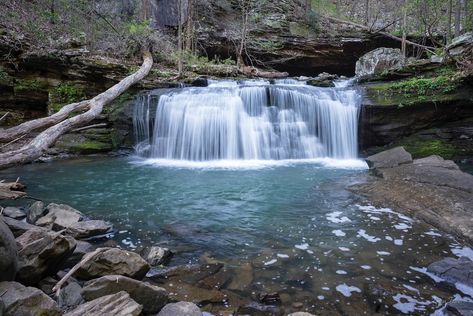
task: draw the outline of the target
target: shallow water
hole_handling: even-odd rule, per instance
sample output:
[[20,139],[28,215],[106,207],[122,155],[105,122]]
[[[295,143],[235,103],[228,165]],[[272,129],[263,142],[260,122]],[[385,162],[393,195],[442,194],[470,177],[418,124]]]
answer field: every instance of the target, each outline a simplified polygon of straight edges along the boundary
[[211,164],[173,165],[168,161],[165,167],[161,166],[165,161],[144,161],[137,158],[85,159],[30,165],[1,172],[0,177],[9,180],[19,176],[28,187],[29,194],[49,202],[66,203],[82,211],[90,217],[109,220],[114,223],[117,230],[112,238],[122,247],[138,250],[147,245],[161,243],[178,252],[170,265],[192,262],[222,261],[232,270],[233,278],[239,278],[242,268],[250,266],[252,277],[250,284],[243,290],[227,293],[228,299],[225,303],[209,305],[204,308],[215,313],[221,310],[231,310],[242,301],[231,296],[243,297],[245,304],[254,300],[259,293],[279,293],[282,302],[279,311],[287,312],[305,310],[329,315],[338,314],[408,313],[428,314],[444,305],[454,294],[437,289],[434,281],[423,272],[423,268],[432,262],[444,257],[465,254],[473,256],[473,252],[449,237],[424,224],[387,209],[377,209],[344,189],[350,184],[362,180],[366,173],[359,163],[324,160],[299,162],[247,162],[232,169],[233,162],[222,163],[218,168],[211,168]]

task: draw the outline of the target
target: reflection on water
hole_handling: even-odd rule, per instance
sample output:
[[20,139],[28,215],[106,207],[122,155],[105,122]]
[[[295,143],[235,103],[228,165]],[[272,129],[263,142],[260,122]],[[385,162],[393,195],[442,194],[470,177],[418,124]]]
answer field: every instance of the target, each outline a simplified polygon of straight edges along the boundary
[[434,280],[425,274],[425,266],[446,256],[473,255],[472,250],[457,243],[451,238],[424,224],[385,208],[376,208],[345,190],[346,186],[363,177],[366,171],[362,169],[339,169],[313,164],[286,164],[246,169],[229,169],[158,167],[124,159],[84,159],[82,160],[27,166],[2,172],[2,178],[13,179],[20,175],[31,195],[45,200],[70,204],[92,217],[109,220],[115,224],[117,230],[113,238],[120,246],[138,251],[146,245],[160,243],[178,252],[170,265],[200,262],[223,262],[227,268],[229,281],[217,286],[226,296],[225,302],[209,304],[203,308],[217,314],[221,311],[233,311],[237,305],[258,301],[259,295],[278,293],[280,302],[277,311],[284,313],[302,310],[329,315],[337,314],[354,315],[382,313],[429,314],[452,298],[453,294],[438,289]]

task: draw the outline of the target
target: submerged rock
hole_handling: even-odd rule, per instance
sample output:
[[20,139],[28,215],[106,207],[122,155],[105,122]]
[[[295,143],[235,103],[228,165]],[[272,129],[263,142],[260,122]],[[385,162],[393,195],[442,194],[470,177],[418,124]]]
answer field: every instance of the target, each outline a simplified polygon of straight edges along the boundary
[[62,230],[67,228],[80,221],[84,218],[83,214],[77,210],[67,205],[51,203],[46,208],[46,214],[38,219],[35,224],[44,227],[55,230]]
[[0,281],[9,281],[14,280],[18,267],[18,254],[16,242],[14,237],[12,233],[8,227],[3,220],[3,219],[0,215]]
[[55,301],[38,289],[31,287],[27,287],[17,282],[0,282],[0,292],[2,300],[5,306],[5,315],[17,315],[28,316],[47,315],[49,316],[62,315],[62,312],[57,305]]
[[132,299],[128,293],[122,291],[115,294],[105,296],[86,303],[79,306],[73,310],[63,315],[67,316],[99,315],[129,316],[137,316],[142,313],[143,307]]
[[5,216],[8,217],[18,220],[22,220],[22,219],[26,218],[26,213],[20,209],[15,207],[5,207],[1,213]]
[[201,311],[198,306],[190,302],[179,302],[175,303],[167,304],[158,314],[158,316],[201,316],[203,315]]
[[469,316],[473,315],[473,302],[460,300],[454,300],[456,301],[449,302],[446,306],[444,311],[444,315],[449,316]]
[[168,301],[168,296],[165,289],[143,282],[119,275],[109,275],[87,282],[83,289],[83,295],[86,300],[92,300],[104,296],[124,291],[128,293],[133,300],[142,305],[144,312],[153,314],[160,311]]
[[172,258],[173,254],[168,248],[165,248],[157,246],[153,246],[146,251],[144,257],[148,263],[152,266],[157,266],[168,263],[171,258]]
[[87,280],[108,275],[121,275],[137,279],[142,279],[146,274],[150,268],[148,263],[136,253],[114,248],[103,248],[105,250],[97,254],[85,264],[78,269],[75,275],[79,278]]
[[356,68],[355,72],[357,76],[366,76],[379,74],[386,70],[401,68],[405,63],[405,59],[402,54],[400,49],[390,48],[378,48],[362,56],[356,63]]
[[224,265],[216,262],[215,264],[193,264],[177,266],[163,269],[155,269],[150,272],[147,277],[158,283],[164,283],[170,280],[176,280],[183,281],[190,284],[196,284],[197,282],[217,273]]
[[102,220],[89,220],[87,221],[82,221],[73,223],[66,228],[66,233],[72,236],[77,239],[85,239],[97,236],[103,235],[112,231],[113,225]]
[[433,263],[428,266],[427,271],[436,275],[440,277],[453,286],[457,283],[461,283],[470,287],[473,287],[473,262],[469,259],[465,257],[458,258],[451,258],[449,257]]
[[45,215],[45,206],[43,202],[41,201],[37,201],[30,206],[27,215],[27,222],[31,224],[35,224],[37,220],[41,217]]
[[19,254],[19,266],[17,280],[25,284],[35,284],[49,274],[57,272],[65,261],[73,252],[76,246],[75,240],[71,237],[67,236],[62,236],[61,234],[40,229],[33,229],[26,232],[15,240],[20,247]]

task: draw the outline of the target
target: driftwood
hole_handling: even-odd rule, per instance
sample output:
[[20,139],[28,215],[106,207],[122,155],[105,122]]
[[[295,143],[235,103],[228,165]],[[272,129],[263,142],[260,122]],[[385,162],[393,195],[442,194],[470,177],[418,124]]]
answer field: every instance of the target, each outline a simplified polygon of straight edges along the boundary
[[18,178],[17,181],[8,183],[1,181],[0,184],[0,200],[9,199],[17,199],[26,196],[26,192],[24,192],[24,191],[26,187],[18,181],[20,180]]
[[260,78],[271,79],[286,78],[290,75],[286,72],[268,71],[263,71],[255,67],[245,66],[241,67],[239,71],[244,74],[248,76],[252,76]]
[[[7,168],[19,164],[31,162],[41,156],[63,134],[90,122],[99,116],[102,112],[104,106],[112,101],[134,84],[141,80],[148,74],[152,67],[153,61],[151,53],[147,51],[144,54],[144,60],[142,66],[133,74],[125,78],[112,87],[90,100],[72,104],[66,106],[57,113],[48,117],[30,121],[0,132],[0,140],[7,141],[40,128],[47,126],[51,126],[35,137],[31,142],[16,150],[0,154],[0,168]],[[71,118],[69,114],[79,110],[86,111]]]
[[94,258],[99,254],[107,250],[109,248],[97,248],[95,251],[85,254],[81,261],[74,266],[62,279],[58,281],[58,283],[52,288],[53,292],[56,292],[56,296],[59,297],[60,293],[62,287],[69,278],[81,267]]

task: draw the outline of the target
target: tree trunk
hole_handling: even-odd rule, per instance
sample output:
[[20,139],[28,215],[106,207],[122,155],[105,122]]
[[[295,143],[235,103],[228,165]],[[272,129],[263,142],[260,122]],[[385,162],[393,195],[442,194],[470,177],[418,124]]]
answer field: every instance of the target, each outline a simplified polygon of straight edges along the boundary
[[461,0],[457,0],[455,12],[455,37],[456,37],[460,36],[461,28],[461,16],[462,6],[462,2]]
[[178,0],[178,77],[181,77],[183,72],[183,57],[182,50],[183,49],[182,40],[182,0]]
[[245,0],[243,1],[242,10],[242,31],[240,45],[239,49],[237,53],[237,67],[240,68],[244,67],[245,65],[243,57],[243,52],[245,48],[246,43],[247,31],[248,27],[249,9],[246,4]]
[[369,0],[366,0],[365,3],[365,25],[368,26],[370,21],[370,11],[369,4],[370,6]]
[[0,154],[0,169],[7,168],[16,165],[31,162],[41,156],[48,148],[54,144],[59,137],[65,133],[88,123],[98,117],[102,112],[104,106],[112,101],[133,85],[145,77],[149,72],[153,64],[152,54],[147,50],[143,55],[144,60],[142,65],[137,72],[127,77],[109,89],[90,100],[79,103],[68,105],[69,108],[49,121],[50,117],[32,121],[21,124],[19,129],[24,131],[19,134],[25,134],[31,131],[31,127],[40,126],[44,126],[45,122],[49,123],[56,122],[60,118],[64,117],[65,113],[71,113],[79,108],[88,108],[86,112],[63,120],[48,128],[35,137],[31,142],[16,150]]
[[188,3],[186,30],[186,40],[185,47],[187,51],[191,51],[192,49],[192,44],[194,36],[194,22],[193,17],[194,11],[193,4],[193,0],[189,0]]
[[402,43],[401,48],[404,58],[407,58],[406,42],[407,36],[407,29],[406,31],[407,25],[407,1],[405,0],[404,2],[403,13],[403,17],[402,36]]
[[448,19],[447,24],[447,44],[451,42],[452,36],[451,26],[452,24],[452,9],[453,5],[452,1],[454,0],[449,0],[448,7],[447,15]]

